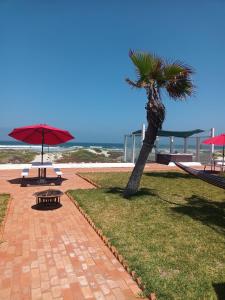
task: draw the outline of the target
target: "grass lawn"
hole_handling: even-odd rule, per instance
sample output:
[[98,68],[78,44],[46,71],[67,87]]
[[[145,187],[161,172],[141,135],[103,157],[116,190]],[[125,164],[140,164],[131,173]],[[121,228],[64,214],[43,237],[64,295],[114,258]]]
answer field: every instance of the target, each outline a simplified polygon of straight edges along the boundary
[[102,186],[102,189],[90,190],[75,190],[70,192],[80,205],[90,216],[95,223],[111,241],[128,262],[131,268],[137,272],[138,276],[141,276],[146,286],[145,293],[156,292],[158,299],[225,299],[225,196],[224,191],[211,185],[180,172],[152,172],[143,174],[140,193],[128,201],[121,197],[122,188],[126,185],[129,173],[92,173],[83,174]]
[[7,194],[0,194],[0,226],[4,218],[6,212],[7,206],[9,199],[9,195]]

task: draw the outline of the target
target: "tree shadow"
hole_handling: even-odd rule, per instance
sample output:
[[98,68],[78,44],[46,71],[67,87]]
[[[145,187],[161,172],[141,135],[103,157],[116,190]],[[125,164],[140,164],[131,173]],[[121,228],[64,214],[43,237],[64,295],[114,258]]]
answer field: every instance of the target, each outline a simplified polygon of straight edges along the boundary
[[62,204],[58,202],[50,202],[46,203],[39,203],[32,206],[31,207],[32,209],[41,211],[45,211],[54,210],[59,208],[62,207]]
[[201,197],[197,195],[193,195],[190,197],[185,199],[188,203],[183,205],[181,204],[180,203],[178,207],[173,207],[170,209],[180,214],[187,215],[194,219],[203,223],[203,224],[208,226],[214,230],[218,233],[223,234],[225,234],[225,202],[223,202],[213,201],[203,197]]
[[222,283],[214,283],[212,284],[214,289],[217,296],[217,299],[220,300],[224,300],[225,298],[225,284],[224,282]]
[[47,177],[42,183],[38,177],[23,178],[19,177],[20,178],[16,178],[8,180],[9,183],[14,184],[20,185],[21,187],[38,186],[42,186],[57,185],[61,185],[63,181],[69,180],[66,178]]
[[[176,203],[177,202],[170,201],[161,197],[161,196],[158,195],[158,197],[160,200],[163,201],[169,204],[172,204],[172,205],[178,205],[179,207],[180,203]],[[173,195],[177,196],[176,194]],[[178,196],[179,196],[179,195]]]
[[191,179],[195,178],[194,176],[187,174],[179,172],[174,172],[168,171],[170,172],[145,172],[144,175],[146,176],[160,178],[178,179],[182,178],[187,179]]
[[[157,196],[157,194],[154,189],[145,188],[141,188],[136,194],[126,198],[130,200],[143,196]],[[111,187],[113,188],[108,188],[105,193],[116,194],[120,196],[123,197],[123,195],[125,188],[117,187]]]

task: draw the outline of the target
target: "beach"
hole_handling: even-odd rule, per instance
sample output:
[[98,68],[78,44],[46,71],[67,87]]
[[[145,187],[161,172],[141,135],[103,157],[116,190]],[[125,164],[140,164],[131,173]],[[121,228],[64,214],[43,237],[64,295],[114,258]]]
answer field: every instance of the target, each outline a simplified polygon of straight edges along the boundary
[[[133,163],[132,156],[132,147],[126,149],[126,158],[124,161],[124,145],[121,143],[65,143],[65,144],[54,146],[44,146],[44,154],[43,158],[45,162],[51,162],[55,164],[73,164],[71,163],[79,164],[90,163],[94,164],[99,163]],[[0,141],[0,164],[23,164],[41,161],[41,145],[31,145],[15,141]],[[208,162],[210,158],[210,149],[202,145],[201,145],[198,162],[204,163],[203,164]],[[161,144],[158,149],[159,153],[169,153],[170,149],[168,144]],[[196,150],[193,145],[189,145],[188,152],[193,155],[193,161],[196,161]],[[183,153],[183,145],[177,144],[174,148],[174,153]],[[155,148],[149,156],[149,162],[154,162],[156,157],[155,150]],[[135,148],[135,160],[137,159],[140,149],[141,144]],[[215,148],[217,154],[221,153],[221,149],[218,147]]]
[[[45,162],[60,163],[94,163],[98,162],[103,163],[117,163],[123,161],[123,151],[122,144],[111,144],[87,143],[79,144],[69,143],[61,146],[49,147],[44,147],[44,154],[43,158]],[[15,142],[0,142],[0,164],[18,164],[36,162],[41,161],[41,146],[37,145],[28,145],[23,143]]]

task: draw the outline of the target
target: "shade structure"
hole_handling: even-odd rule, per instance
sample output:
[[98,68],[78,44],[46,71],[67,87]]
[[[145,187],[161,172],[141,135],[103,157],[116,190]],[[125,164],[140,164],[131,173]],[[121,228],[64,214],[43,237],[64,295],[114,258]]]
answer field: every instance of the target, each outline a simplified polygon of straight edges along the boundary
[[224,165],[225,150],[224,152],[225,148],[224,150],[225,142],[225,134],[221,134],[219,135],[205,140],[201,143],[212,145],[213,144],[219,146],[223,146],[223,163]]
[[43,162],[43,146],[46,145],[56,145],[64,143],[74,138],[68,131],[57,128],[44,124],[37,124],[39,125],[34,125],[16,128],[10,133],[9,132],[9,136],[14,138],[17,140],[31,144],[37,145],[40,144],[42,145],[42,164]]
[[[195,134],[201,133],[205,131],[200,129],[194,129],[196,130],[182,131],[174,131],[162,130],[158,130],[158,131],[157,135],[163,137],[172,137],[187,138]],[[132,134],[141,134],[142,132],[142,130],[139,130],[132,132]]]

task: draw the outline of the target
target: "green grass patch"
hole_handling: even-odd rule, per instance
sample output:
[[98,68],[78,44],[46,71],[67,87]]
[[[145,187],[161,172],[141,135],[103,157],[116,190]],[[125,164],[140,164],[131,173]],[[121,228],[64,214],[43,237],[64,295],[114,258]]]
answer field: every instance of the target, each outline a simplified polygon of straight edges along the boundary
[[0,194],[0,226],[4,218],[6,211],[9,199],[10,198],[8,194]]
[[146,286],[145,293],[156,292],[158,299],[218,299],[225,299],[225,261],[224,257],[225,249],[225,198],[224,191],[200,180],[179,172],[152,172],[143,174],[140,192],[130,200],[126,200],[120,196],[129,177],[129,173],[86,173],[85,176],[101,185],[103,189],[89,190],[75,190],[70,192],[80,205],[90,216],[95,223],[99,227],[128,262],[131,268],[137,272],[138,276],[141,276]]
[[25,150],[1,150],[0,153],[0,162],[1,164],[8,163],[28,163],[32,161],[35,157],[37,154],[36,152]]

